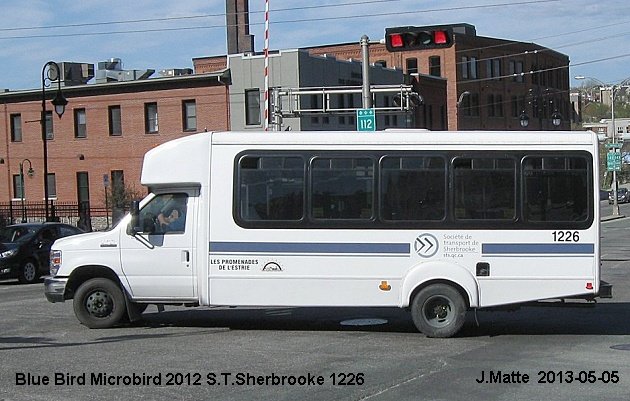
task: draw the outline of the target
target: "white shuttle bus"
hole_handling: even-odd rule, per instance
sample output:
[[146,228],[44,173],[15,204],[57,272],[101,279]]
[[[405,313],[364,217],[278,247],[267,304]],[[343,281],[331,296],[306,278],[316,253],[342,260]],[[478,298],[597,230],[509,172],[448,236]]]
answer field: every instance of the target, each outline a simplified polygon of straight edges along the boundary
[[168,142],[146,153],[140,182],[151,191],[113,230],[58,239],[51,253],[51,275],[45,280],[45,294],[51,303],[73,299],[75,314],[81,323],[91,328],[111,327],[127,316],[136,320],[148,304],[313,307],[407,307],[418,330],[431,337],[450,337],[462,328],[467,310],[555,299],[611,297],[612,287],[600,280],[600,226],[597,136],[590,132],[434,132],[421,130],[396,130],[364,134],[353,132],[203,133]]

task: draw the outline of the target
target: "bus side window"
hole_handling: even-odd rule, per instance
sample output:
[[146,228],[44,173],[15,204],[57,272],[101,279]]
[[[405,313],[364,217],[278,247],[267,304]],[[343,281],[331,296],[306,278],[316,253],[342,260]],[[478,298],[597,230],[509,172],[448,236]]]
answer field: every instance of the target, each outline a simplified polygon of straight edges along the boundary
[[479,219],[490,220],[514,220],[516,216],[516,164],[514,159],[502,158],[486,158],[482,157],[476,158],[458,157],[453,160],[454,183],[453,188],[455,192],[455,218],[462,220],[475,220]]
[[246,221],[297,221],[303,219],[304,209],[304,161],[301,157],[267,156],[244,156],[239,163],[239,218]]
[[583,157],[554,157],[530,156],[523,159],[524,191],[524,208],[525,220],[533,222],[545,222],[550,221],[557,222],[586,221],[589,217],[588,208],[589,186],[588,181],[589,173],[587,160]]
[[311,216],[316,219],[359,219],[370,220],[374,215],[374,161],[369,158],[315,158],[312,162],[312,197]]
[[445,162],[442,157],[417,157],[384,157],[381,162],[381,170],[382,218],[387,221],[438,221],[445,219],[446,211],[445,193],[446,187],[446,177]]

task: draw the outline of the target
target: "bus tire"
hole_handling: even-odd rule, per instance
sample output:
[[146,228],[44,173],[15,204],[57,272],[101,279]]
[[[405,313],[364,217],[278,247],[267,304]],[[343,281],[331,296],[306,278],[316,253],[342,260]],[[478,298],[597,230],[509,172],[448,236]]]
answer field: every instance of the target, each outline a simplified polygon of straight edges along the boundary
[[80,285],[75,293],[73,305],[74,311],[76,316],[81,323],[91,329],[110,328],[117,324],[126,313],[125,301],[123,293],[119,286],[110,279],[102,278],[95,278],[87,281]]
[[464,299],[458,290],[447,284],[432,284],[419,291],[415,296],[412,302],[411,312],[413,321],[418,330],[425,334],[428,337],[435,337],[442,338],[451,337],[459,331],[464,324],[467,309]]

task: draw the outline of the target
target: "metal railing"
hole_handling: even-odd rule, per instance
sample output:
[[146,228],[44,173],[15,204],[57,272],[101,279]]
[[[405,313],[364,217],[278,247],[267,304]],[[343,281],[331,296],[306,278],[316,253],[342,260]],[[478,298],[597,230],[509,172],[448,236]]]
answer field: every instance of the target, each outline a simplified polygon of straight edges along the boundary
[[[124,210],[116,210],[114,211],[104,207],[91,207],[88,202],[81,203],[77,202],[64,202],[50,201],[48,204],[49,216],[49,220],[67,223],[78,226],[86,231],[90,231],[109,227],[110,223],[114,224],[118,221],[112,221],[112,215],[115,219],[120,219],[124,214]],[[45,221],[46,211],[46,204],[43,202],[25,202],[23,203],[19,200],[7,202],[0,202],[0,227],[21,222],[41,222]]]

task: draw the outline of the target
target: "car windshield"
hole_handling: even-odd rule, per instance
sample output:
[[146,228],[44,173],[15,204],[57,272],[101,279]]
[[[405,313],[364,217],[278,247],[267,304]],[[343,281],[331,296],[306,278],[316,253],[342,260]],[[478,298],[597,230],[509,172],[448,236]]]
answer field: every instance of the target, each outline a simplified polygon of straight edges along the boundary
[[0,229],[0,242],[9,243],[19,243],[27,241],[31,238],[36,234],[36,229],[33,227],[7,227]]

